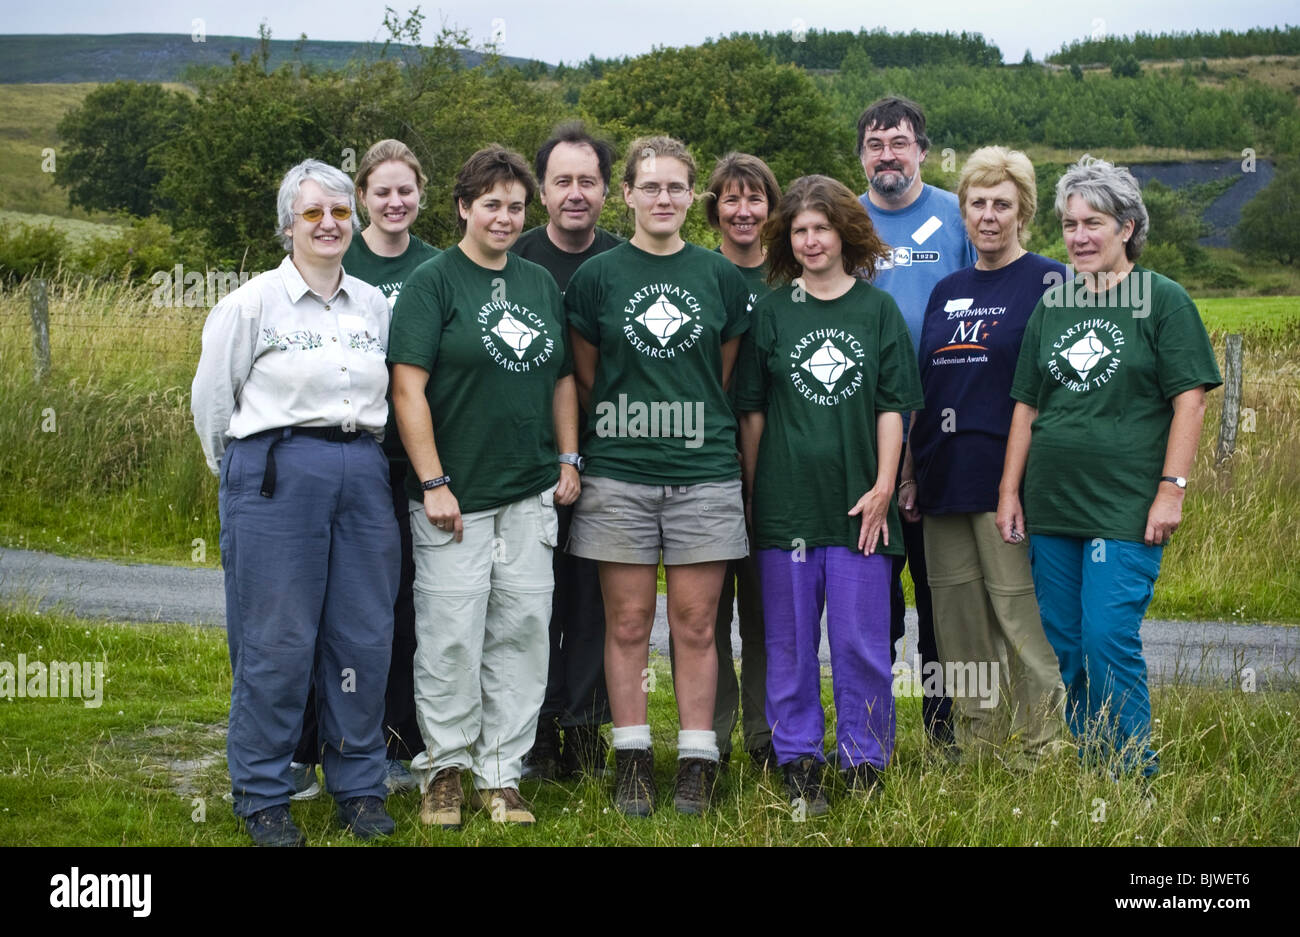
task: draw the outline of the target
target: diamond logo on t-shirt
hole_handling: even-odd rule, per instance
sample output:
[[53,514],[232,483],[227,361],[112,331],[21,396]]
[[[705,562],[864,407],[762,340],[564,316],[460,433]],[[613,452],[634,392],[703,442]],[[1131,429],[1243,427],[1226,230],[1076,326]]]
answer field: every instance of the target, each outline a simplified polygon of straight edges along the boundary
[[1081,380],[1086,381],[1090,372],[1102,360],[1112,353],[1112,349],[1106,347],[1096,334],[1095,329],[1090,329],[1086,334],[1064,351],[1060,353],[1078,374]]
[[795,343],[789,354],[789,380],[799,395],[809,402],[824,406],[834,406],[858,393],[864,382],[863,364],[867,349],[852,333],[840,328],[820,328],[807,333]]
[[492,333],[502,340],[519,359],[523,358],[529,347],[540,333],[512,316],[509,312],[504,312],[499,323],[491,329]]
[[801,363],[801,367],[826,387],[828,393],[834,393],[835,386],[846,372],[855,366],[829,338]]
[[661,346],[665,346],[674,334],[692,318],[670,302],[662,293],[653,304],[636,317],[636,321],[645,327],[659,342]]

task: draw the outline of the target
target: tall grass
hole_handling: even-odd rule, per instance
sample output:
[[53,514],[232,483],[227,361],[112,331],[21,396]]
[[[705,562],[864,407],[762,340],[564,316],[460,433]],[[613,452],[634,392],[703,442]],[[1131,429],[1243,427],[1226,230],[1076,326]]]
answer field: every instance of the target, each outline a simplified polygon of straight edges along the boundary
[[[198,357],[205,309],[156,308],[150,304],[151,288],[115,283],[88,285],[63,277],[50,291],[52,374],[41,386],[33,383],[29,299],[24,286],[0,294],[0,544],[122,560],[217,564],[216,482],[207,472],[189,413],[189,388]],[[1224,330],[1246,333],[1243,406],[1251,411],[1237,437],[1236,453],[1221,469],[1213,465],[1223,394],[1211,393],[1198,457],[1184,508],[1184,523],[1168,549],[1150,615],[1235,620],[1300,621],[1300,542],[1293,519],[1300,515],[1300,299],[1293,297],[1204,300],[1204,312],[1222,362]]]
[[[151,288],[59,278],[50,289],[51,373],[42,384],[35,383],[28,295],[25,287],[0,293],[0,415],[0,542],[94,556],[179,563],[191,562],[196,538],[216,544],[215,484],[203,461],[189,412],[189,386],[198,356],[205,309],[156,308],[150,304]],[[215,546],[205,560],[215,561]]]

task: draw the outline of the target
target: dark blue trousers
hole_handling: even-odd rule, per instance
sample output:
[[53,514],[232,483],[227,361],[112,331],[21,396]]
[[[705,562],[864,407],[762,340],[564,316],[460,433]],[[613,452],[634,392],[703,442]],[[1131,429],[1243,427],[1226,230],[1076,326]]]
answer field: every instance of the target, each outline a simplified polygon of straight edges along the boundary
[[398,583],[400,556],[385,455],[371,436],[340,443],[295,434],[279,440],[275,448],[276,484],[272,498],[260,494],[271,436],[261,435],[232,442],[222,460],[220,493],[221,547],[225,579],[228,637],[233,677],[227,751],[236,814],[245,817],[273,805],[288,805],[292,786],[289,765],[302,728],[304,704],[314,679],[318,696],[321,742],[327,787],[336,800],[386,795],[382,722],[393,635],[393,605]]

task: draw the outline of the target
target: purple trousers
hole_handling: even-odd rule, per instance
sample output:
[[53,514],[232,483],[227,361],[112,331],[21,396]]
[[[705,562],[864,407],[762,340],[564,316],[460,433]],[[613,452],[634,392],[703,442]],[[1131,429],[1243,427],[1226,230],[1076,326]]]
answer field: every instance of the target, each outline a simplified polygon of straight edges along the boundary
[[767,661],[766,711],[778,764],[783,765],[809,755],[823,762],[825,715],[821,703],[819,651],[823,607],[826,612],[837,723],[836,738],[841,769],[867,762],[884,769],[892,754],[895,720],[889,641],[891,556],[866,556],[844,547],[815,547],[801,552],[767,548],[757,552],[765,614]]

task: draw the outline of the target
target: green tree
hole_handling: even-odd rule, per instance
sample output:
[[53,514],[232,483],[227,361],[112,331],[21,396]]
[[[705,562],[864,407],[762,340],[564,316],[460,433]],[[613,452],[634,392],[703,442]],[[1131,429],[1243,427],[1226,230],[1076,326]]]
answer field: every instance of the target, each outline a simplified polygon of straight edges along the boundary
[[1250,256],[1275,260],[1285,264],[1300,262],[1300,162],[1292,161],[1278,166],[1273,179],[1244,208],[1234,235],[1235,244]]
[[1112,75],[1117,78],[1122,77],[1135,78],[1139,76],[1141,72],[1141,67],[1139,62],[1135,56],[1131,53],[1126,56],[1117,56],[1113,61],[1111,67]]
[[[1204,253],[1198,242],[1205,230],[1196,207],[1184,192],[1170,188],[1156,180],[1151,180],[1143,189],[1142,195],[1150,220],[1148,243],[1153,248],[1164,246],[1164,250],[1157,250],[1153,256],[1169,259],[1172,255],[1169,250],[1177,251],[1186,265],[1195,265],[1203,259]],[[1174,269],[1173,265],[1166,262],[1166,267]]]
[[735,149],[765,159],[783,184],[805,174],[816,172],[848,179],[854,170],[844,128],[834,125],[827,104],[810,76],[800,68],[775,62],[752,41],[727,39],[694,48],[656,50],[606,72],[604,79],[591,83],[581,94],[581,107],[598,121],[622,129],[626,137],[642,133],[666,133],[687,143],[700,159],[705,173],[715,158]]
[[92,210],[123,211],[138,217],[148,216],[161,207],[156,189],[164,172],[159,160],[160,149],[182,129],[190,110],[190,100],[184,95],[153,84],[119,81],[94,89],[79,106],[66,113],[57,126],[57,133],[66,145],[57,162],[55,183],[68,189],[69,203]]
[[528,81],[516,69],[500,69],[498,59],[489,55],[480,66],[465,69],[461,54],[467,46],[465,37],[445,29],[428,45],[418,44],[418,20],[393,24],[401,30],[400,63],[387,58],[343,72],[323,71],[306,74],[288,64],[267,74],[257,57],[204,77],[191,119],[165,150],[163,190],[175,204],[167,218],[177,231],[201,230],[222,265],[265,270],[283,255],[276,238],[276,193],[284,172],[309,156],[353,172],[366,149],[377,140],[391,136],[407,143],[418,156],[429,179],[426,206],[416,223],[416,233],[433,244],[446,245],[459,237],[449,198],[455,173],[471,152],[494,141],[519,150],[529,159],[564,112],[558,88]]

